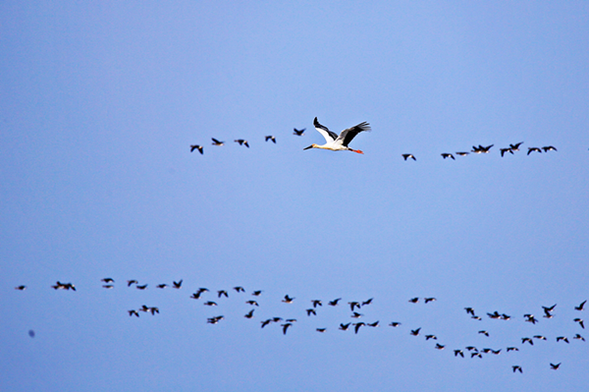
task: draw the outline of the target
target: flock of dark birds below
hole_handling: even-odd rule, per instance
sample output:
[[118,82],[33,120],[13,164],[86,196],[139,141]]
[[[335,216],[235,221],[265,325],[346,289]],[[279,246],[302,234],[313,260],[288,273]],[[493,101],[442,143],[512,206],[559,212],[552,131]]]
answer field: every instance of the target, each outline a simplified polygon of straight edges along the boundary
[[[190,298],[196,300],[203,300],[203,305],[209,307],[217,307],[219,298],[229,298],[229,290],[221,289],[212,294],[208,288],[201,287],[191,294]],[[473,358],[483,358],[483,354],[499,355],[504,349],[478,348],[472,345],[453,349],[454,357],[465,358],[465,354]],[[279,324],[284,335],[297,322],[296,318],[284,318],[275,316],[260,321],[260,328],[273,324]],[[380,320],[370,322],[341,322],[337,329],[341,331],[353,330],[356,335],[363,327],[374,328],[380,326]],[[346,302],[350,309],[350,318],[357,320],[365,315],[359,311],[373,302],[373,297],[362,301],[358,300]],[[259,308],[258,298],[262,296],[263,290],[254,290],[245,303],[253,307],[243,316],[247,319],[253,319],[255,310]],[[139,318],[141,312],[155,315],[160,313],[159,307],[143,305],[137,309],[126,310],[129,316]],[[304,314],[309,317],[317,315],[318,308],[323,306],[324,301],[319,299],[312,299]],[[549,340],[545,336],[539,335],[521,337],[521,346],[529,345],[533,346],[535,342]],[[52,287],[55,290],[77,291],[74,284],[57,281]],[[422,334],[421,327],[408,330],[411,336],[424,336],[426,341],[439,339],[433,334]],[[512,316],[496,311],[485,313],[489,319],[498,320],[511,320]],[[557,305],[548,306],[542,306],[542,318],[551,319],[555,317],[554,312]],[[164,283],[156,285],[156,289],[165,289],[169,287],[175,289],[182,289],[183,280],[173,281],[171,285]],[[136,280],[126,280],[126,287],[144,290],[148,289],[148,284],[141,284]],[[407,301],[416,305],[421,299],[426,304],[436,301],[436,297],[415,297]],[[101,281],[103,289],[115,289],[114,279],[104,277]],[[540,321],[531,312],[523,315],[524,322],[535,325]],[[465,312],[471,319],[481,321],[482,317],[476,314],[473,307],[464,307]],[[208,317],[206,323],[215,325],[226,318],[222,315]],[[325,302],[328,306],[335,307],[340,305],[341,298],[336,298]],[[287,304],[291,304],[297,299],[286,294],[280,302]],[[574,310],[579,312],[584,311],[587,300],[583,300],[579,305],[574,306]],[[572,321],[584,330],[584,320],[576,316]],[[570,344],[568,336],[556,336],[555,341]],[[232,289],[238,294],[244,295],[246,291],[242,286],[236,286]],[[576,333],[571,340],[586,342],[584,338],[580,333]],[[512,365],[512,372],[523,373],[523,368],[519,365]],[[436,341],[434,349],[443,351],[447,346]],[[392,321],[387,325],[393,328],[401,327],[402,323],[398,321]],[[519,351],[518,347],[514,345],[505,348],[504,352],[512,352]],[[549,363],[550,369],[557,371],[562,363]],[[319,327],[315,329],[319,334],[327,332],[327,327]],[[19,284],[14,290],[25,291],[27,286]],[[478,334],[489,337],[490,333],[486,330],[479,330]],[[30,330],[29,335],[34,338],[35,332]],[[213,296],[205,301],[204,295]]]
[[[369,124],[365,122],[344,130],[338,135],[319,123],[316,117],[313,123],[317,131],[323,135],[327,143],[323,145],[318,145],[314,144],[304,149],[317,148],[338,151],[345,150],[360,153],[363,151],[350,149],[348,145],[357,134],[361,132],[370,130]],[[443,159],[450,159],[455,160],[455,155],[462,157],[469,155],[470,153],[479,154],[488,154],[494,145],[486,146],[472,146],[472,150],[468,151],[460,151],[453,153],[445,152],[440,154]],[[520,147],[524,142],[511,144],[507,147],[499,149],[501,157],[520,151]],[[534,153],[546,153],[557,150],[553,145],[539,147],[527,147],[527,155]],[[204,155],[204,147],[201,145],[190,145],[190,152],[197,150]],[[408,159],[417,160],[415,155],[411,153],[403,153],[402,157],[406,162]],[[306,128],[301,129],[293,128],[293,135],[300,136],[304,135]],[[213,146],[224,146],[225,142],[211,137]],[[248,141],[244,139],[233,140],[241,146],[250,147]],[[264,137],[266,142],[270,141],[276,144],[276,137],[272,135],[268,135]]]

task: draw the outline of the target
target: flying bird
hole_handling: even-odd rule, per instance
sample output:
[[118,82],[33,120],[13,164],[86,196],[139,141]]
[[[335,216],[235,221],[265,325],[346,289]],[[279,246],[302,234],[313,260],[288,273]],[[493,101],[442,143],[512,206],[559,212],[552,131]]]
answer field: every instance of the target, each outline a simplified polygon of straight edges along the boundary
[[513,156],[513,150],[510,148],[502,148],[500,149],[501,157],[503,157],[506,152],[508,152],[512,154]]
[[522,143],[523,145],[523,142],[521,142],[514,144],[510,144],[510,148],[512,152],[515,151],[519,151],[519,148]]
[[522,340],[522,344],[526,343],[527,342],[531,345],[533,345],[533,341],[532,339],[528,337],[525,337],[520,340]]
[[253,300],[249,300],[245,302],[247,303],[247,304],[255,306],[259,306],[260,305],[256,302],[258,301]]
[[403,157],[405,161],[410,158],[414,160],[415,162],[416,160],[416,159],[414,155],[412,154],[402,154],[402,158]]
[[479,154],[484,153],[489,153],[490,148],[494,146],[495,145],[490,145],[485,147],[481,145],[477,146],[479,147],[473,146],[472,152],[475,153]]
[[224,142],[222,141],[220,141],[214,138],[211,138],[213,142],[212,145],[219,146],[223,146],[224,144]]
[[313,308],[316,308],[318,306],[322,306],[322,301],[320,300],[311,300],[312,304],[313,304]]
[[437,300],[435,297],[430,297],[428,298],[424,298],[424,303],[426,303],[426,304],[430,302],[433,302]]
[[513,372],[520,371],[518,372],[523,373],[522,367],[517,365],[513,365],[515,366],[512,366]]
[[353,127],[344,130],[338,135],[319,123],[316,116],[314,120],[314,125],[317,131],[325,138],[326,142],[324,145],[313,144],[303,149],[305,150],[313,148],[325,149],[335,151],[347,150],[362,154],[364,153],[360,150],[351,149],[348,145],[358,133],[365,131],[370,131],[371,128],[367,122],[363,122]]
[[347,324],[340,323],[340,325],[338,329],[344,331],[348,330],[349,327],[351,323],[347,323]]
[[21,291],[26,290],[26,286],[24,285],[20,285],[16,287],[15,286],[15,290],[17,290]]
[[274,136],[270,135],[266,136],[265,137],[265,141],[271,140],[275,145],[276,143],[276,138]]
[[245,292],[245,289],[244,288],[240,286],[237,286],[233,288],[235,291],[239,293],[240,292]]
[[317,315],[315,309],[311,308],[307,309],[306,310],[307,316],[315,315],[315,316]]
[[103,282],[107,284],[114,283],[114,280],[111,278],[105,278],[101,279],[101,282]]
[[293,296],[292,298],[287,295],[285,295],[283,300],[280,302],[288,303],[288,304],[292,303],[295,298]]
[[411,299],[407,302],[416,303],[420,300],[419,299],[418,297],[415,297]]
[[579,311],[583,311],[584,310],[584,306],[587,301],[588,300],[584,300],[580,305],[575,307],[575,310]]
[[552,370],[556,370],[560,367],[561,363],[556,364],[550,363],[550,367]]
[[340,298],[338,298],[328,302],[328,305],[333,306],[337,306],[339,301],[342,299]]
[[218,295],[218,298],[221,298],[221,296],[226,296],[224,297],[228,298],[228,294],[226,290],[219,290],[217,291]]
[[393,327],[397,327],[402,324],[399,322],[391,322],[389,325],[389,326]]
[[301,129],[303,130],[297,130],[295,127],[293,130],[293,134],[299,136],[303,136],[304,132],[305,132],[306,128]]
[[463,156],[469,155],[469,152],[456,152],[456,155]]
[[179,282],[173,281],[173,288],[178,289],[180,289],[183,281],[182,278]]
[[553,151],[557,151],[557,149],[555,147],[551,146],[546,146],[541,148],[545,151],[543,152]]
[[536,147],[529,147],[528,150],[527,155],[530,155],[531,152],[535,152],[542,153],[542,150],[540,148]]
[[373,298],[371,298],[365,301],[363,301],[361,305],[363,306],[371,304],[371,303],[373,300]]
[[565,343],[569,344],[569,342],[568,338],[563,336],[560,336],[556,338],[556,340],[557,342],[562,341],[567,342]]
[[455,160],[455,159],[453,155],[449,153],[442,153],[441,155],[443,159],[450,158],[454,160]]
[[192,145],[190,146],[191,148],[190,152],[192,153],[196,148],[200,153],[202,155],[204,154],[203,147],[199,145]]
[[579,323],[579,324],[584,330],[584,320],[580,318],[575,318],[574,321],[578,323]]
[[363,323],[365,322],[361,322],[357,323],[351,324],[355,326],[354,327],[355,334],[357,334],[360,328],[361,327],[367,324]]
[[324,333],[326,330],[326,328],[316,328],[316,331],[322,333]]
[[421,327],[414,330],[411,330],[410,334],[413,336],[418,336],[420,331]]
[[244,317],[249,319],[253,318],[253,314],[255,309],[250,310],[245,316],[244,314]]
[[454,355],[455,357],[459,355],[463,358],[464,358],[464,354],[462,350],[458,349],[455,349],[454,351]]
[[286,324],[281,324],[281,325],[283,328],[283,332],[284,336],[286,334],[289,327],[292,326],[292,323],[284,323]]
[[239,143],[239,145],[245,145],[248,149],[249,147],[249,145],[247,141],[243,139],[238,139],[233,141]]

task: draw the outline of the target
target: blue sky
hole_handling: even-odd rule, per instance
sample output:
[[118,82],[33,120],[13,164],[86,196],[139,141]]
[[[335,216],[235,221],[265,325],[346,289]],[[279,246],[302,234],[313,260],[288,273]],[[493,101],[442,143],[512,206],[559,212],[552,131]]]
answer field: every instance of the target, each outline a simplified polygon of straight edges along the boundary
[[[0,390],[19,390],[339,390],[581,390],[589,383],[587,344],[571,337],[584,331],[573,319],[584,315],[573,308],[588,297],[588,199],[589,8],[585,2],[297,2],[242,4],[227,2],[8,2],[0,4],[0,85],[0,244],[0,308],[4,316],[0,328]],[[366,154],[302,149],[323,139],[312,127],[314,116],[335,133],[366,120],[373,131],[358,135],[350,145]],[[360,310],[363,322],[381,321],[378,328],[362,327],[358,334],[336,330],[340,323],[354,322],[346,302],[375,298]],[[499,356],[457,359],[452,351],[469,345],[503,350]],[[440,153],[467,151],[478,145],[494,145],[490,153],[443,160]],[[276,316],[299,319],[284,336],[276,323],[260,329],[260,321]],[[263,290],[252,321],[244,318],[252,290]],[[161,314],[129,318],[127,310],[156,305]],[[216,299],[216,291],[242,285],[247,292]],[[520,152],[501,158],[499,148],[524,141]],[[528,147],[555,146],[559,151],[526,155]],[[76,292],[51,289],[57,280],[76,284]],[[313,298],[324,300],[316,316],[305,316]],[[491,320],[485,314],[496,310],[513,316],[509,321]],[[542,334],[549,339],[522,346],[521,337]],[[127,278],[149,284],[146,291],[126,287]],[[432,333],[447,347],[440,351],[422,335]],[[189,298],[200,286],[211,289],[201,301]],[[411,304],[408,298],[435,296],[436,302]],[[542,306],[556,305],[553,319],[543,318]],[[154,286],[184,279],[181,290]],[[115,278],[114,290],[102,289],[101,278]],[[483,320],[471,320],[464,309],[472,305]],[[535,325],[524,322],[524,313],[533,313],[540,321]],[[191,144],[204,145],[204,155],[189,152]],[[218,325],[206,324],[207,317],[225,316]],[[280,302],[286,293],[297,298],[291,305]],[[326,301],[343,297],[339,307],[328,307]],[[224,147],[211,146],[211,136],[226,142]],[[232,142],[240,137],[249,141],[249,149]],[[402,153],[413,153],[418,160],[404,162]],[[308,129],[301,138],[292,134],[293,128]],[[512,374],[512,365],[522,365],[524,374]],[[218,301],[216,309],[203,306],[205,300]],[[410,336],[409,330],[422,327],[421,336]],[[264,135],[275,135],[277,143],[264,142]],[[557,336],[568,336],[570,344],[555,341]],[[563,362],[557,371],[550,370],[549,363]],[[394,320],[403,323],[397,329],[386,325]],[[507,346],[517,346],[521,351],[505,353]]]

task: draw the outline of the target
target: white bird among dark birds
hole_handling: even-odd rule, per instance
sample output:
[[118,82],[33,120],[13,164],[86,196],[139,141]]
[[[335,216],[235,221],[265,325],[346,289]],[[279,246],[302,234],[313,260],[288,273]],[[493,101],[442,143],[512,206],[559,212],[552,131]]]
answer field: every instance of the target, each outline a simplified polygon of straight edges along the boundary
[[335,151],[340,151],[345,150],[363,154],[362,150],[355,150],[348,147],[348,145],[358,133],[365,131],[370,131],[371,128],[367,122],[363,122],[353,127],[344,130],[338,135],[319,123],[316,116],[314,120],[314,125],[317,131],[325,138],[327,144],[321,145],[313,144],[303,149],[305,150],[313,148],[325,149]]

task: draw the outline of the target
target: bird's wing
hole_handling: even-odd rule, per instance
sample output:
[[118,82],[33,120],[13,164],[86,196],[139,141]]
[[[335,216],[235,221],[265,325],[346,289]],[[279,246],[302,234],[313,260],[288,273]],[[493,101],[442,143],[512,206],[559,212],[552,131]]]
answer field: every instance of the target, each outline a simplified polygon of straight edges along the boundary
[[327,143],[331,143],[337,139],[338,135],[334,132],[331,131],[326,127],[322,125],[318,122],[317,117],[315,117],[314,122],[315,129],[324,137]]
[[371,129],[367,122],[363,122],[355,126],[344,130],[343,130],[338,137],[336,141],[341,142],[343,146],[347,146],[353,139],[358,133],[365,131],[370,131]]

